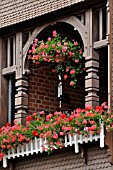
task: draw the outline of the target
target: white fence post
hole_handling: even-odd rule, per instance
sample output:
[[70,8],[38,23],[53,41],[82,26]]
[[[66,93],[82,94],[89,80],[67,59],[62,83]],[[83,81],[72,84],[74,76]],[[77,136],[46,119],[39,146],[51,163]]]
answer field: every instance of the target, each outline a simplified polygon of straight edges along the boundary
[[74,141],[75,149],[75,153],[78,153],[79,152],[78,139],[78,134],[75,134],[74,137]]
[[6,168],[7,166],[7,160],[6,155],[4,155],[3,160],[3,167]]
[[100,135],[100,147],[103,148],[104,146],[104,127],[102,122],[101,126]]

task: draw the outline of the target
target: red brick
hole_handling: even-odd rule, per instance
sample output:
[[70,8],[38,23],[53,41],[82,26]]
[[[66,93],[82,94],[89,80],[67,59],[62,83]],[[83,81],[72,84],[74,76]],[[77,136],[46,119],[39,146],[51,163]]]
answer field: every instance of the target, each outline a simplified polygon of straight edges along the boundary
[[43,107],[49,111],[50,109],[50,107],[48,106]]
[[[57,91],[58,79],[57,74],[55,74],[51,72],[52,68],[50,63],[43,63],[39,65],[41,66],[36,66],[33,64],[30,65],[31,70],[29,78],[29,89],[28,93],[29,97],[29,111],[30,113],[36,111],[37,111],[38,107],[40,109],[46,109],[53,112],[57,110],[55,109],[59,110],[59,103],[57,99]],[[70,99],[70,105],[68,101],[67,105],[66,103],[62,103],[62,110],[70,110],[79,106],[80,107],[84,106],[85,93],[84,88],[85,81],[83,76],[82,75],[79,79],[79,85],[75,90],[73,87],[69,86],[69,81],[63,81],[63,88],[65,93],[69,95]],[[50,66],[50,68],[46,68],[49,66]],[[42,66],[42,70],[41,68]]]
[[44,96],[39,96],[39,99],[44,100]]
[[29,103],[34,103],[36,101],[33,99],[29,99],[29,101],[28,99]]

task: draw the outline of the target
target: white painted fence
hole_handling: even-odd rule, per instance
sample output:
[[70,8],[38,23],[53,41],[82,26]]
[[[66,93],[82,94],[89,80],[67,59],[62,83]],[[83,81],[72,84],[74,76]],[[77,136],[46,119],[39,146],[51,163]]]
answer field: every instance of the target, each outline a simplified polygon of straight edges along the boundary
[[[34,140],[28,143],[22,144],[24,145],[19,145],[16,149],[12,148],[9,150],[7,155],[4,155],[3,160],[3,167],[6,168],[7,166],[7,159],[18,157],[23,156],[21,157],[32,155],[35,153],[38,154],[38,152],[42,153],[43,152],[42,147],[43,145],[46,149],[47,148],[47,144],[46,140],[47,139],[43,140],[40,138],[35,138]],[[100,147],[103,148],[104,146],[104,128],[102,124],[101,127],[101,131],[99,135],[94,135],[96,136],[89,135],[89,137],[86,137],[83,135],[74,134],[72,137],[70,134],[65,135],[64,146],[66,147],[74,145],[75,151],[75,153],[78,153],[79,151],[79,144],[87,143],[90,142],[94,141],[98,141],[99,138],[100,140]]]

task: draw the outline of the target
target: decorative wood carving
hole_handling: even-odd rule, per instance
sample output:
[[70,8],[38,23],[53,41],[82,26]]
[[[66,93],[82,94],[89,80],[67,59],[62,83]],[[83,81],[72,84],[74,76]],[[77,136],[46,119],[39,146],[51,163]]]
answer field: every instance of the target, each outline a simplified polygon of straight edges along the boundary
[[24,76],[24,77],[19,78],[21,79],[17,79],[16,86],[17,90],[17,94],[15,96],[15,109],[18,111],[15,113],[15,117],[18,121],[18,122],[23,124],[25,123],[28,107],[28,96],[27,92],[28,88],[28,78]]
[[23,124],[25,123],[26,113],[27,115],[28,103],[28,97],[27,93],[28,83],[28,78],[24,76],[23,75],[23,59],[22,55],[23,51],[22,46],[23,48],[22,39],[22,34],[23,36],[22,32],[20,32],[16,34],[16,81],[17,79],[16,83],[17,93],[15,96],[15,108],[16,110],[15,117],[18,121],[18,122]]
[[85,95],[85,100],[86,104],[88,104],[94,106],[98,105],[99,103],[99,95],[98,97],[97,93],[99,90],[99,77],[97,75],[98,70],[99,66],[99,61],[98,63],[99,56],[98,58],[98,53],[96,53],[93,49],[93,43],[94,39],[93,34],[93,14],[92,9],[88,9],[90,10],[86,11],[85,20],[86,20],[85,24],[86,22],[86,43],[87,41],[85,48],[86,49],[87,49],[86,57],[85,58],[86,62],[85,66],[86,68],[87,76],[85,78],[85,90],[87,93],[86,97]]
[[[45,28],[49,25],[52,24],[54,24],[54,22],[52,23],[46,24],[42,26],[35,28],[31,35],[29,37],[28,41],[26,43],[23,48],[23,74],[28,73],[29,73],[29,69],[26,64],[26,59],[27,53],[29,49],[32,42],[37,35]],[[77,17],[73,16],[69,17],[55,21],[57,22],[55,23],[60,22],[65,22],[73,26],[76,31],[77,29],[80,34],[82,38],[83,42],[83,44],[86,46],[87,45],[85,39],[85,34],[86,32],[85,25],[83,25],[83,24]],[[84,49],[84,56],[86,53],[86,49]]]

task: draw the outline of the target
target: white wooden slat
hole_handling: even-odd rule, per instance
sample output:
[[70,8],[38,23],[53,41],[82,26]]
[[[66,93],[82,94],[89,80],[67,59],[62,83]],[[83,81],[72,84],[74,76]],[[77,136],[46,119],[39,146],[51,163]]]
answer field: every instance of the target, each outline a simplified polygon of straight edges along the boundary
[[30,152],[32,156],[33,154],[33,142],[30,142]]
[[91,143],[93,141],[93,137],[90,133],[89,139]]
[[79,141],[81,145],[83,142],[83,135],[79,135]]
[[38,152],[40,152],[40,138],[37,139],[37,144]]
[[19,145],[17,148],[17,157],[19,157]]
[[43,152],[42,147],[43,143],[41,138],[40,137],[40,142],[39,149],[41,153]]
[[[8,152],[8,154],[3,157],[3,167],[7,167],[7,159],[18,157],[26,155],[29,156],[29,154],[31,154],[41,152],[41,153],[43,152],[42,147],[43,146],[45,146],[45,148],[48,148],[47,142],[46,138],[45,140],[43,140],[40,138],[35,138],[34,141],[32,141],[28,143],[23,145],[20,145],[16,148],[18,149],[11,148]],[[96,135],[94,136],[90,135],[87,137],[83,135],[74,134],[73,137],[69,134],[67,136],[66,134],[64,138],[65,142],[64,140],[64,145],[65,147],[74,145],[75,147],[75,153],[78,153],[79,151],[79,142],[81,145],[84,141],[85,143],[89,142],[92,142],[93,140],[97,141],[100,137],[100,147],[104,147],[104,127],[102,123],[101,128],[101,130],[100,135]],[[57,149],[56,147],[55,149]]]
[[11,151],[12,150],[8,150],[8,159],[10,159]]
[[24,155],[24,145],[22,145],[21,148],[22,153],[21,154],[23,158]]
[[94,137],[95,142],[96,141],[98,141],[98,136],[96,134]]
[[67,135],[65,135],[65,142],[64,146],[67,147]]
[[7,160],[6,155],[4,155],[3,160],[3,167],[6,168],[7,166]]
[[88,143],[88,137],[86,135],[84,138],[84,142],[87,143]]
[[28,144],[27,142],[25,146],[26,153],[27,157],[29,154]]
[[34,143],[35,141],[35,153],[38,153],[38,140],[35,136]]
[[12,153],[12,157],[15,158],[15,149],[13,148],[11,148]]
[[78,143],[78,134],[75,134],[74,137],[74,141],[75,149],[75,153],[78,153],[79,152]]
[[48,151],[48,147],[46,138],[45,137],[44,143],[45,151]]
[[71,134],[68,135],[69,141],[69,145],[72,146],[72,138]]
[[100,138],[100,147],[103,148],[104,146],[104,127],[102,123],[101,125]]

